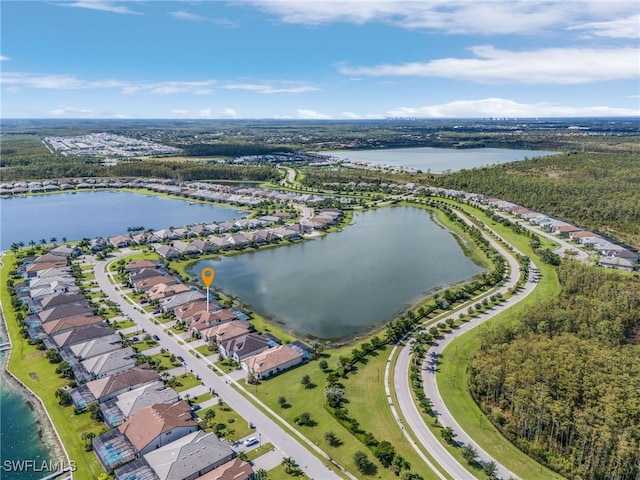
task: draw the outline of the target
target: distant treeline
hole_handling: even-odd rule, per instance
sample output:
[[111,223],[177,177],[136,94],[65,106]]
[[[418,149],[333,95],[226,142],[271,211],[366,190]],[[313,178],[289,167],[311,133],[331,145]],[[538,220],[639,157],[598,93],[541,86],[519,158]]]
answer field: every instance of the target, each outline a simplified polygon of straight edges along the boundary
[[196,157],[215,156],[238,157],[252,155],[266,155],[278,152],[295,152],[294,148],[284,145],[266,145],[258,143],[216,143],[212,144],[178,144],[177,147],[183,150],[184,155]]
[[270,181],[279,179],[278,171],[272,166],[250,166],[209,163],[153,161],[144,161],[128,163],[120,163],[114,166],[102,166],[98,164],[86,163],[80,160],[63,159],[54,161],[50,160],[22,166],[15,166],[2,169],[2,180],[6,182],[27,179],[44,179],[98,177],[146,177],[169,178],[192,181],[203,180]]
[[636,278],[587,266],[571,261],[564,261],[558,272],[563,291],[559,297],[541,302],[518,318],[512,327],[484,330],[480,347],[470,365],[470,388],[477,401],[502,432],[523,450],[567,477],[588,480],[630,480],[640,478],[640,285]]
[[489,167],[476,168],[433,177],[432,182],[437,186],[490,195],[519,204],[528,208],[568,220],[588,229],[608,235],[640,248],[640,155],[623,154],[566,153],[553,156],[541,157]]

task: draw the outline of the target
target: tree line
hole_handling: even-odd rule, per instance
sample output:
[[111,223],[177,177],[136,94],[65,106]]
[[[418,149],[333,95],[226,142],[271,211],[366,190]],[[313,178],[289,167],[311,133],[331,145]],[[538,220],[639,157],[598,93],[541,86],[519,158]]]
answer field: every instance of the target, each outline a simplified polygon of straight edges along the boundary
[[640,477],[640,284],[637,277],[598,269],[567,260],[557,269],[563,292],[558,297],[541,302],[518,317],[512,326],[482,331],[481,346],[470,363],[469,376],[471,392],[492,421],[510,440],[539,461],[564,475],[589,480],[630,480]]

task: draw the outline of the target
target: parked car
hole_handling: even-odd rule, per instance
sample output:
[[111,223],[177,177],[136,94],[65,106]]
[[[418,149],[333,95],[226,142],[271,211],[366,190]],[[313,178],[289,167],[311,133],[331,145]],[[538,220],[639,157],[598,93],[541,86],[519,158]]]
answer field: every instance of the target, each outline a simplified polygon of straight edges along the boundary
[[176,357],[181,363],[185,363],[185,361],[183,357],[182,356],[178,356]]
[[245,446],[251,446],[259,443],[256,437],[250,437],[243,442]]
[[157,341],[161,341],[160,340],[159,336],[155,335],[153,335],[153,339]]

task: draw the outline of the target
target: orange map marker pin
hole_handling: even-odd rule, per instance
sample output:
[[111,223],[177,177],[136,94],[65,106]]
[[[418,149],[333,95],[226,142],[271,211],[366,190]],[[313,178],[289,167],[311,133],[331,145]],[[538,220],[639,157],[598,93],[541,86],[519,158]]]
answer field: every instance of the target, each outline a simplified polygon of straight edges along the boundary
[[201,272],[201,277],[205,286],[208,288],[211,284],[213,281],[215,274],[214,269],[209,267],[205,267]]

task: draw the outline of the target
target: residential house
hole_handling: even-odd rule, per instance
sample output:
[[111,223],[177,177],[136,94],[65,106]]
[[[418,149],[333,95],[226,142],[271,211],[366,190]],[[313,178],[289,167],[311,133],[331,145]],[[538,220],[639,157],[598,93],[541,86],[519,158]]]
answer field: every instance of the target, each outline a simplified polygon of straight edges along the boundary
[[200,299],[206,299],[206,296],[202,292],[195,290],[190,291],[182,293],[168,297],[166,297],[160,300],[160,307],[165,311],[172,311],[179,306],[187,304]]
[[[73,316],[47,322],[42,325],[44,332],[48,335],[52,335],[85,325],[98,324],[102,324],[106,325],[103,318],[92,314],[82,314],[80,315]],[[117,335],[119,340],[121,338]]]
[[197,239],[191,242],[191,246],[196,249],[200,253],[209,253],[214,252],[217,250],[216,246],[212,243],[205,240]]
[[158,254],[168,259],[173,259],[178,257],[180,253],[178,250],[171,246],[167,245],[154,245],[154,248]]
[[79,361],[83,361],[93,357],[105,354],[122,348],[122,339],[119,334],[113,332],[113,334],[93,339],[64,348]]
[[134,285],[139,281],[159,276],[164,276],[164,272],[156,268],[144,268],[139,270],[131,272],[129,275],[130,284]]
[[303,355],[299,352],[287,345],[282,345],[269,349],[245,359],[242,363],[243,368],[256,377],[260,379],[266,378],[280,372],[297,365],[303,362]]
[[143,455],[196,431],[198,429],[196,421],[192,418],[190,405],[184,401],[180,401],[173,404],[157,404],[140,410],[118,428],[129,440],[140,454]]
[[85,300],[85,296],[80,293],[61,293],[59,294],[54,294],[45,297],[40,300],[40,305],[43,310],[71,303],[81,302]]
[[203,339],[208,342],[210,341],[214,341],[218,344],[246,335],[250,333],[250,329],[241,322],[237,320],[234,320],[229,322],[206,328],[200,331]]
[[178,393],[172,388],[165,386],[164,382],[158,380],[130,391],[122,393],[114,400],[117,406],[122,413],[124,418],[128,419],[142,409],[150,407],[155,404],[173,404],[180,400]]
[[192,433],[144,455],[145,460],[158,476],[160,480],[194,480],[216,468],[232,460],[235,456],[228,442],[219,439],[212,433],[208,434],[201,430]]
[[68,317],[84,314],[93,314],[93,310],[85,300],[57,306],[40,311],[38,314],[43,323]]
[[136,353],[131,346],[126,348],[121,348],[89,358],[83,361],[77,366],[77,370],[74,369],[74,374],[79,373],[82,378],[78,378],[76,374],[76,382],[81,383],[107,377],[128,371],[136,366]]
[[191,289],[186,285],[179,283],[169,285],[161,283],[154,286],[146,292],[147,297],[151,300],[159,300],[166,297],[190,291]]
[[136,281],[133,285],[135,290],[142,293],[146,292],[155,286],[161,284],[170,285],[174,285],[179,283],[179,279],[174,276],[167,276],[159,275],[157,276],[148,278]]
[[232,321],[238,318],[236,313],[234,311],[226,309],[211,311],[211,308],[208,312],[206,309],[196,313],[188,319],[188,323],[191,330],[198,332],[209,327]]
[[95,401],[102,403],[113,398],[125,392],[149,383],[155,382],[160,379],[159,373],[145,364],[119,374],[95,380],[87,383],[85,387],[90,391]]
[[236,457],[232,460],[201,476],[198,480],[250,480],[254,478],[253,473],[254,473],[250,463],[243,461]]
[[110,237],[108,240],[111,245],[116,248],[125,248],[130,246],[132,242],[132,241],[131,237],[123,235],[118,236]]
[[250,333],[249,334],[224,341],[219,344],[220,354],[224,357],[230,357],[239,362],[250,356],[255,355],[266,350],[271,346],[267,340],[258,334]]
[[159,262],[154,260],[139,260],[135,261],[130,261],[124,268],[127,273],[131,273],[139,271],[145,269],[157,269],[159,266]]
[[109,326],[99,323],[93,323],[95,324],[85,325],[54,334],[50,337],[51,341],[59,348],[70,346],[96,338],[113,334],[114,330]]

